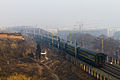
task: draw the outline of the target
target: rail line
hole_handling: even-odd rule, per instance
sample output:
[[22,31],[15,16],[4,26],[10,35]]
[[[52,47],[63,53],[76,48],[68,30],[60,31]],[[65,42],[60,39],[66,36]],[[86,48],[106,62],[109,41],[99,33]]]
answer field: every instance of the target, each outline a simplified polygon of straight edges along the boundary
[[118,79],[119,80],[120,80],[120,68],[108,63],[106,63],[103,68],[100,68],[101,70],[105,72]]
[[119,72],[120,74],[120,67],[107,63],[104,65],[107,66]]

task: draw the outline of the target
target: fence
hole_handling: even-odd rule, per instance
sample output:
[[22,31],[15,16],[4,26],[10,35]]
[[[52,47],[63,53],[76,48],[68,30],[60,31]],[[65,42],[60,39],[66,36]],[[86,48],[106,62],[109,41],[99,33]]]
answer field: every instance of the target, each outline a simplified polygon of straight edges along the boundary
[[120,66],[120,60],[119,59],[115,59],[111,57],[109,57],[107,56],[106,62],[111,63],[109,64],[113,64],[117,66]]

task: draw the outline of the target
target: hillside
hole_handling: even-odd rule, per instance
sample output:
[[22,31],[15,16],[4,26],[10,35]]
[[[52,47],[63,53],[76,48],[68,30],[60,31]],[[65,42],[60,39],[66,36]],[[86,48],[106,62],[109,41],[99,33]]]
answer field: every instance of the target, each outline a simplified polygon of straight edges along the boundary
[[[1,38],[0,43],[0,76],[0,80],[95,80],[95,78],[94,78],[83,71],[78,67],[68,61],[64,58],[64,52],[60,51],[57,49],[51,48],[47,45],[45,45],[44,43],[40,44],[39,45],[40,50],[39,50],[36,48],[36,44],[32,37],[29,36],[24,34],[24,36],[25,40],[9,40],[11,39],[3,40]],[[39,60],[37,54],[36,56],[36,51],[44,52],[46,49],[47,53],[47,60],[44,56],[40,56],[40,58]]]
[[[12,75],[18,73],[16,74],[20,73],[24,73],[24,72],[23,68],[22,70],[18,67],[20,66],[22,66],[18,64],[22,62],[21,61],[27,58],[31,57],[35,57],[36,48],[35,43],[28,44],[30,43],[30,41],[22,40],[4,39],[6,40],[2,39],[0,39],[0,77],[3,78],[8,77]],[[29,40],[32,40],[30,37]]]

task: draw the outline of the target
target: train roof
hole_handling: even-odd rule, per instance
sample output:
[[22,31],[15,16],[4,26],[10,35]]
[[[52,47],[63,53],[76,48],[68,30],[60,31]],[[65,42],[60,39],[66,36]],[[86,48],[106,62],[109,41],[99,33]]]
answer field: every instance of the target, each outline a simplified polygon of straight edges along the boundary
[[[76,46],[76,48],[81,50],[95,55],[96,54],[98,54],[96,52],[89,50],[85,48],[82,48],[78,46]],[[75,47],[75,44],[69,44],[67,43],[68,46]]]
[[18,36],[22,36],[22,34],[20,33],[0,33],[1,34],[13,35]]
[[102,53],[98,53],[84,48],[80,48],[80,50],[84,51],[92,55],[96,55],[94,56],[98,55],[107,56],[106,54]]
[[79,49],[92,55],[96,55],[99,54],[95,52],[84,48],[79,48]]
[[98,55],[103,56],[105,56],[106,58],[107,55],[103,53],[98,53]]
[[[85,48],[81,48],[81,47],[77,45],[76,48],[81,50],[85,52],[95,56],[98,55],[106,55],[103,53],[98,53],[91,50]],[[75,47],[75,44],[70,44],[65,41],[59,41],[65,43],[66,45],[66,42],[68,46]]]
[[[99,54],[99,53],[89,50],[85,48],[82,48],[78,46],[76,48],[80,50],[90,54],[90,55],[94,55],[95,56]],[[67,44],[68,46],[75,47],[75,45],[73,44]],[[101,54],[103,54],[102,52]]]

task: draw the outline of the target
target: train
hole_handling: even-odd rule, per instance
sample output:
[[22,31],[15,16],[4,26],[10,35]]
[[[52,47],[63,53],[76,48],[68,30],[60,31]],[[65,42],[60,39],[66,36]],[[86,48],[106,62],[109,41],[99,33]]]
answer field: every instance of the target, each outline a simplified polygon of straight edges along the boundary
[[52,46],[56,48],[60,48],[59,49],[64,51],[70,55],[74,57],[76,57],[81,60],[87,63],[96,67],[103,67],[105,63],[107,55],[106,55],[103,53],[98,53],[87,49],[83,48],[77,46],[76,48],[75,45],[71,44],[70,45],[67,41],[61,40],[58,36],[57,40],[56,38],[52,38],[44,37],[41,39],[46,43],[47,43]]

